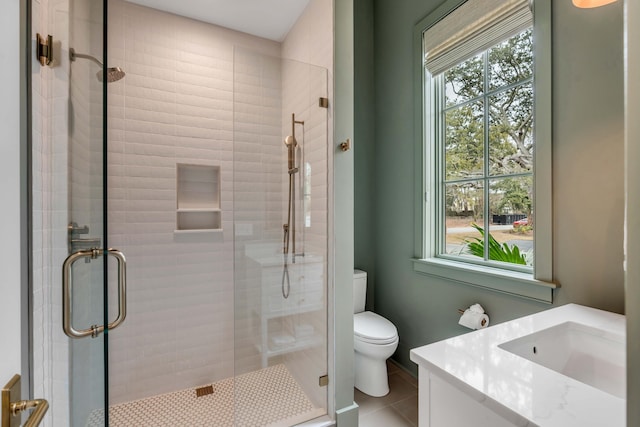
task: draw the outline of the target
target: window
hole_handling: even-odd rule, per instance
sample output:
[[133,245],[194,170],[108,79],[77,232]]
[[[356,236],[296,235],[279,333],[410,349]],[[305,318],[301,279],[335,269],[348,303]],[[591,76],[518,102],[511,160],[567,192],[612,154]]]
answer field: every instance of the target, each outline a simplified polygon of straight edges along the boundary
[[550,35],[538,33],[549,26],[550,0],[536,0],[535,27],[529,0],[450,0],[419,24],[415,32],[419,36],[422,80],[420,136],[420,179],[423,184],[418,206],[418,232],[416,270],[454,280],[548,302],[552,299],[551,269],[550,126],[550,60],[548,50]]
[[434,103],[436,134],[433,142],[437,165],[434,172],[434,195],[436,206],[437,255],[496,266],[502,268],[532,271],[533,263],[533,133],[532,32],[530,28],[431,78],[435,96],[427,101]]

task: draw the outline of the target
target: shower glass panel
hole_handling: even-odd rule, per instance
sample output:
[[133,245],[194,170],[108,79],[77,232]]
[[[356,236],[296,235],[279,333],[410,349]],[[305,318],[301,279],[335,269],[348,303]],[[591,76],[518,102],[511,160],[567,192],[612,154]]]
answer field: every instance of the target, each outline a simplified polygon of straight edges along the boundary
[[[107,266],[102,255],[90,249],[107,248],[105,224],[106,206],[104,201],[106,180],[105,97],[106,80],[98,77],[104,70],[105,1],[97,0],[66,0],[45,2],[31,1],[32,34],[51,35],[53,40],[53,62],[47,67],[34,60],[31,65],[31,143],[32,261],[31,265],[32,355],[32,380],[33,394],[49,400],[50,408],[45,417],[45,424],[56,426],[104,426],[107,421],[104,409],[107,404],[107,332],[97,333],[100,328],[117,317],[117,303],[107,308]],[[69,280],[63,281],[63,265],[70,267],[65,271]],[[79,339],[78,332],[85,331],[88,336]],[[79,53],[72,59],[72,51]]]
[[[327,202],[328,110],[320,106],[319,99],[328,97],[327,69],[270,56],[236,46],[234,50],[234,99],[233,214],[235,243],[234,268],[235,425],[294,425],[327,413],[327,387],[320,385],[320,378],[327,374]],[[292,163],[290,151],[294,137],[296,143]]]
[[[53,33],[62,40],[63,67],[54,71],[60,77],[68,71],[68,84],[64,78],[52,80],[54,94],[68,85],[68,123],[63,115],[51,117],[63,127],[67,126],[66,153],[58,147],[54,153],[54,165],[58,165],[56,155],[67,156],[67,170],[61,175],[54,173],[54,180],[65,175],[68,187],[68,211],[64,229],[59,232],[66,242],[64,256],[83,250],[107,247],[105,230],[106,206],[104,199],[106,172],[104,165],[106,145],[104,141],[105,113],[104,79],[99,79],[98,74],[102,72],[104,59],[103,51],[104,5],[102,1],[84,0],[70,0],[68,4],[68,22],[65,15],[59,8],[63,3],[58,3],[52,15],[60,26],[68,25],[68,40],[64,40],[64,31]],[[94,338],[67,339],[69,356],[69,426],[102,425],[106,422],[104,409],[106,402],[107,333],[103,333]],[[106,324],[106,316],[114,320],[117,314],[107,315],[107,300],[105,296],[106,270],[104,257],[99,255],[96,259],[85,258],[74,262],[71,267],[71,324],[78,330]],[[82,55],[72,60],[69,54],[74,51]],[[54,263],[59,270],[62,266],[61,260]]]

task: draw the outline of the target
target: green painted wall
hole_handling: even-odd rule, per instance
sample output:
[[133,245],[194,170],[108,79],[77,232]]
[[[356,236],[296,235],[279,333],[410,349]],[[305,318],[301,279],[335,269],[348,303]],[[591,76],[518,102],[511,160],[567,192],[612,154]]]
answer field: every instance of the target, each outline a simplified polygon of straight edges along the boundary
[[354,224],[355,230],[355,250],[354,257],[355,267],[368,272],[368,282],[367,309],[373,309],[374,303],[375,275],[375,247],[376,243],[375,226],[376,179],[377,171],[375,165],[375,128],[374,123],[375,117],[374,42],[374,15],[373,2],[369,0],[354,0],[354,25],[356,49],[354,53],[355,57],[355,71],[354,92],[355,100],[354,167],[355,185],[354,204],[355,220]]
[[[458,309],[479,301],[491,316],[492,323],[498,323],[546,309],[550,306],[450,282],[415,273],[411,261],[414,245],[414,134],[413,111],[414,91],[412,61],[414,24],[441,4],[442,0],[357,0],[360,10],[370,11],[363,3],[373,4],[373,42],[369,36],[371,27],[367,18],[361,18],[356,43],[357,60],[356,67],[356,206],[355,265],[370,271],[376,311],[388,318],[399,328],[400,344],[394,358],[407,368],[416,371],[409,359],[409,349],[469,331],[457,325]],[[624,167],[623,100],[622,2],[591,10],[575,9],[569,0],[553,1],[553,126],[554,280],[563,286],[555,295],[555,306],[573,302],[618,312],[624,311],[623,245]],[[371,90],[374,94],[374,117],[369,116]]]

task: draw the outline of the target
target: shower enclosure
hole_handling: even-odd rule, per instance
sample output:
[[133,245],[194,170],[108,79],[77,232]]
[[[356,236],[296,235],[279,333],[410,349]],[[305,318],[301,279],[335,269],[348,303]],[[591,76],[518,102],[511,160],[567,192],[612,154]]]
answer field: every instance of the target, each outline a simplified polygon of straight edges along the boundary
[[[47,422],[54,426],[149,425],[288,426],[328,414],[328,266],[329,77],[326,68],[295,59],[303,40],[272,41],[119,0],[106,3],[89,0],[50,0],[35,5],[34,20],[46,20],[61,53],[54,68],[39,68],[34,75],[34,259],[34,358],[36,391],[53,402]],[[64,307],[57,305],[63,289],[67,289]]]

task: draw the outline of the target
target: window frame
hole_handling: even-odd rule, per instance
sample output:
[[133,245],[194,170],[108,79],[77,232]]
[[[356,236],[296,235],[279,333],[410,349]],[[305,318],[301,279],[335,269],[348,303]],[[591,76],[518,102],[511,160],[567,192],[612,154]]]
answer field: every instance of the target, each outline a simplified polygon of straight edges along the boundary
[[534,203],[536,214],[536,226],[534,230],[534,267],[532,273],[478,264],[437,256],[438,233],[435,228],[440,219],[435,198],[435,172],[438,167],[434,141],[440,128],[432,103],[426,101],[437,95],[434,91],[438,90],[427,79],[424,64],[423,32],[468,0],[448,0],[419,22],[414,28],[415,87],[421,89],[415,91],[415,165],[415,239],[413,265],[416,272],[443,278],[452,281],[547,303],[552,303],[554,291],[559,285],[553,283],[552,224],[552,150],[551,11],[551,0],[534,0],[533,7],[534,67],[533,71],[534,97]]

